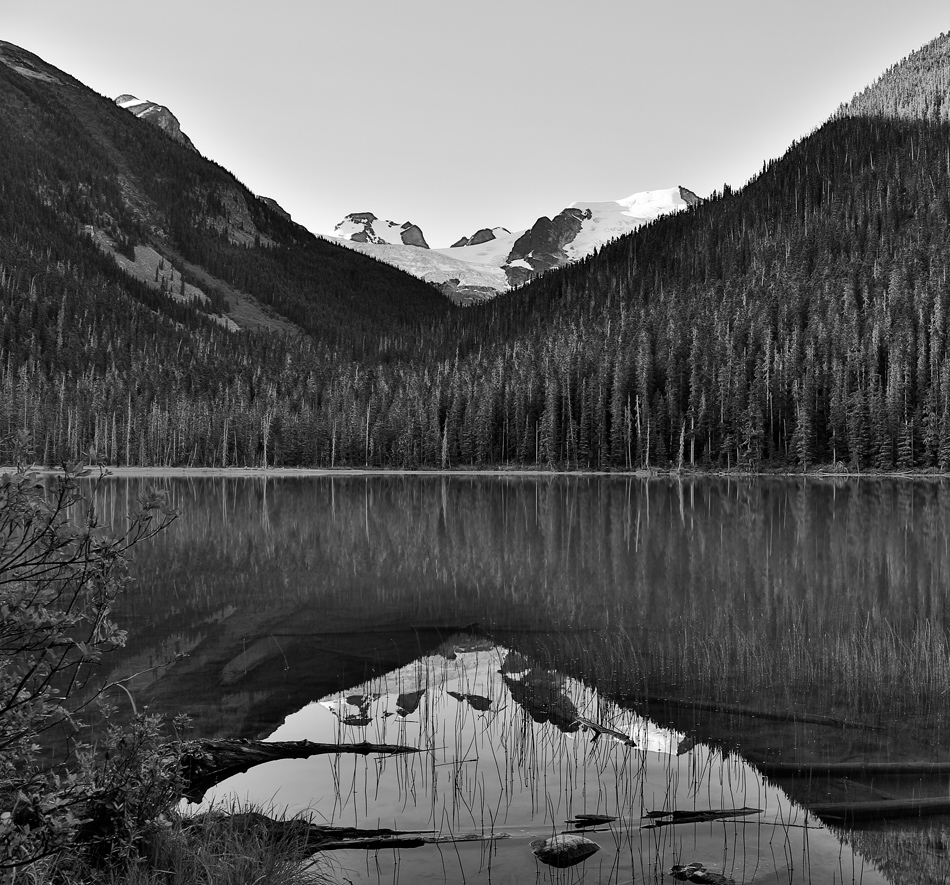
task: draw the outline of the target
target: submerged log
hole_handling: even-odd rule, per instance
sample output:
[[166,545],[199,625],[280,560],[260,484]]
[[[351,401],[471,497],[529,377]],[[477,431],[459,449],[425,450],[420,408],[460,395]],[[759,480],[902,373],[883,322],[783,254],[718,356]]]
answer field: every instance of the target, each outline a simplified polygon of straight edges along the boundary
[[213,826],[223,818],[227,818],[229,826],[245,833],[252,833],[257,837],[291,846],[301,857],[323,851],[353,849],[415,848],[428,844],[493,841],[510,838],[508,833],[443,835],[430,831],[402,831],[385,828],[367,829],[319,825],[300,818],[281,820],[272,818],[257,812],[242,812],[231,815],[211,813],[195,818],[191,825],[196,828]]
[[582,731],[590,731],[594,734],[591,739],[591,743],[596,742],[602,735],[606,735],[615,740],[627,746],[636,748],[638,745],[630,736],[610,727],[600,724],[590,719],[581,716],[577,716],[575,721],[578,723]]
[[812,776],[817,775],[840,776],[865,776],[869,775],[890,776],[938,775],[950,775],[950,762],[899,762],[895,763],[873,762],[849,762],[827,763],[803,762],[752,762],[756,769],[768,776]]
[[762,813],[762,809],[747,807],[728,809],[680,810],[670,812],[658,811],[650,811],[644,816],[653,819],[653,823],[641,828],[653,828],[671,825],[709,822],[719,820],[725,820],[748,815]]
[[807,804],[807,811],[823,819],[838,821],[878,820],[902,817],[919,817],[950,814],[950,798],[946,797],[928,798],[831,803]]
[[400,745],[378,744],[366,742],[350,744],[321,743],[304,740],[271,742],[237,739],[189,741],[179,760],[184,784],[182,797],[192,802],[199,802],[207,790],[231,776],[242,773],[260,764],[281,759],[306,758],[316,755],[341,754],[397,754],[422,752],[419,748]]
[[368,835],[361,838],[353,837],[325,841],[316,848],[321,851],[351,849],[371,850],[393,848],[412,848],[430,844],[474,842],[487,842],[511,838],[508,833],[498,833],[486,835],[474,834],[462,834],[452,835],[428,834],[414,835],[396,832],[391,834]]
[[566,821],[566,823],[573,826],[578,830],[589,829],[616,821],[617,817],[603,814],[579,813],[573,818]]

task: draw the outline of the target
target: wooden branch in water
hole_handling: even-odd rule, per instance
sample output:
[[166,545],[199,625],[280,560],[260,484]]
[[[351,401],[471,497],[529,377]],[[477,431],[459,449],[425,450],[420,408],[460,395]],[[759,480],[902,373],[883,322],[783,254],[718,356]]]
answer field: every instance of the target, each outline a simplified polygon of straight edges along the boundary
[[581,716],[577,716],[574,721],[579,724],[582,730],[588,730],[594,734],[590,742],[596,742],[602,735],[606,735],[617,741],[631,747],[637,748],[637,744],[630,736],[612,728],[602,725],[590,719]]
[[511,838],[508,833],[500,833],[485,835],[473,834],[451,835],[417,835],[394,833],[375,836],[370,835],[362,838],[355,837],[321,842],[316,846],[316,850],[322,851],[348,849],[366,849],[407,848],[420,847],[426,844],[458,843],[463,842],[485,842]]
[[241,812],[231,815],[212,812],[195,818],[190,826],[198,828],[212,826],[226,818],[230,826],[243,833],[247,833],[289,846],[301,857],[320,851],[355,849],[371,850],[394,848],[414,848],[429,844],[468,842],[484,842],[510,838],[508,833],[443,835],[430,831],[402,831],[385,828],[371,829],[319,825],[300,818],[281,820],[272,818],[257,812]]
[[181,769],[185,784],[182,796],[192,802],[198,802],[209,788],[234,775],[242,773],[260,764],[280,759],[304,758],[324,754],[397,754],[421,752],[419,748],[400,745],[378,744],[366,742],[350,744],[321,743],[304,740],[271,742],[235,739],[193,741],[188,743],[181,757]]
[[896,763],[864,762],[815,763],[807,762],[751,762],[761,773],[771,776],[813,776],[817,775],[840,776],[865,776],[869,775],[892,776],[937,775],[950,775],[950,762],[900,762]]
[[878,820],[900,817],[918,817],[950,814],[950,798],[946,797],[928,798],[831,803],[810,804],[806,806],[809,812],[824,819],[841,821]]
[[671,825],[708,822],[719,820],[726,820],[749,815],[762,813],[762,809],[747,807],[728,809],[678,810],[669,812],[653,811],[647,813],[646,817],[653,819],[653,823],[640,828],[653,828]]

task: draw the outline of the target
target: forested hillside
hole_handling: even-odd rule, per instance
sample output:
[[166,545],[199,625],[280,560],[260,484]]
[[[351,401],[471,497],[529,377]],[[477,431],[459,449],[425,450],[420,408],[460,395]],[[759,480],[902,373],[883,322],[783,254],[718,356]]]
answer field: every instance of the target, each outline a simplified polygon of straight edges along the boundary
[[[950,357],[947,349],[950,247],[950,124],[941,110],[950,74],[945,36],[895,68],[738,192],[729,191],[621,239],[580,263],[549,274],[484,306],[432,309],[408,296],[369,311],[342,297],[320,313],[285,311],[313,335],[291,340],[266,334],[229,334],[194,311],[172,323],[148,300],[158,296],[119,283],[105,256],[91,253],[81,271],[63,260],[69,237],[54,249],[23,245],[15,228],[4,227],[0,304],[4,354],[0,374],[0,438],[27,428],[41,459],[54,462],[93,449],[108,463],[435,466],[527,464],[626,469],[647,466],[800,466],[841,461],[859,468],[950,467]],[[193,207],[176,220],[177,202],[168,194],[168,223],[187,255],[198,256],[223,276],[283,305],[280,285],[267,290],[267,269],[277,252],[208,239],[188,243]],[[312,267],[288,240],[280,265]],[[258,225],[265,236],[277,237],[279,222],[267,214]],[[2,193],[13,192],[21,175],[3,171]],[[229,267],[229,258],[246,252],[256,261]],[[128,292],[119,310],[108,286]],[[99,200],[99,185],[92,179],[85,197]],[[0,116],[0,138],[15,139]],[[162,189],[160,174],[146,187]],[[354,264],[353,286],[363,281]]]
[[[251,194],[234,176],[36,57],[8,43],[0,43],[0,258],[9,271],[41,253],[51,263],[69,263],[70,274],[95,277],[103,273],[124,288],[128,277],[114,273],[115,262],[93,243],[112,240],[119,252],[133,258],[136,246],[147,245],[184,269],[184,277],[207,292],[211,303],[190,305],[209,313],[226,312],[227,291],[247,291],[270,312],[285,318],[316,339],[348,348],[355,354],[375,358],[381,345],[387,351],[412,344],[419,322],[444,309],[444,301],[435,290],[404,274],[315,237]],[[140,298],[139,288],[130,286],[129,297]],[[83,288],[90,290],[97,284],[90,277]]]

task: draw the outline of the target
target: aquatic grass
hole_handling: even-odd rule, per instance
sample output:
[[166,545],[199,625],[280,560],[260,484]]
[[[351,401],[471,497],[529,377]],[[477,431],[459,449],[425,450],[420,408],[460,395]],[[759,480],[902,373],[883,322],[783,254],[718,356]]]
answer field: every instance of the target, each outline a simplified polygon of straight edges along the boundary
[[235,805],[224,809],[213,810],[195,818],[172,818],[165,827],[156,826],[148,837],[148,864],[125,870],[115,882],[131,885],[270,885],[310,885],[331,880],[327,863],[321,859],[312,860],[306,846],[305,827],[275,838],[263,829],[248,824],[248,818],[254,819],[255,810],[244,806]]
[[[482,844],[480,852],[446,848],[441,859],[446,881],[478,880],[491,865],[512,864],[530,878],[535,864],[526,847],[528,838],[547,838],[565,830],[566,822],[580,813],[602,813],[616,818],[590,835],[605,850],[573,873],[542,872],[537,881],[584,881],[596,882],[663,881],[672,864],[700,859],[721,866],[726,873],[745,882],[760,863],[756,838],[770,839],[787,856],[802,846],[802,812],[765,796],[765,788],[736,755],[701,746],[682,758],[675,755],[683,735],[658,727],[597,688],[529,659],[520,672],[537,671],[575,706],[579,717],[636,738],[638,747],[612,738],[610,731],[565,731],[542,717],[543,710],[524,695],[513,693],[500,674],[509,649],[480,649],[473,655],[449,643],[441,654],[430,657],[424,674],[413,665],[366,681],[343,694],[373,698],[369,725],[338,725],[340,739],[350,741],[399,734],[399,743],[418,743],[430,752],[376,760],[341,756],[334,759],[335,775],[313,782],[315,809],[325,801],[342,824],[435,830],[454,835],[512,832],[511,842]],[[650,827],[647,811],[734,808],[748,805],[769,810],[762,821],[732,821],[691,829],[670,826]],[[430,869],[420,849],[418,869],[414,854],[381,852],[366,861],[365,879],[386,881]],[[407,718],[392,715],[398,694],[421,684],[428,686],[417,711]],[[490,699],[490,709],[481,710],[464,699],[469,691]],[[698,835],[702,848],[686,845]]]
[[[247,823],[259,812],[256,807],[234,804],[191,817],[173,811],[153,822],[141,835],[141,851],[135,858],[114,857],[107,866],[94,866],[77,856],[61,855],[48,858],[18,872],[14,881],[23,885],[202,885],[319,885],[333,881],[331,866],[322,856],[313,856],[306,846],[306,831],[289,829],[286,834],[276,838],[263,829]],[[273,816],[272,808],[261,812]]]
[[780,621],[760,622],[729,609],[711,616],[706,610],[673,619],[662,632],[650,627],[637,631],[621,627],[592,637],[566,633],[518,637],[519,647],[551,666],[558,664],[614,697],[715,702],[879,722],[907,715],[942,727],[950,725],[950,637],[943,627],[925,619],[900,630],[887,620],[869,615],[859,623],[846,619],[829,620],[819,629],[805,617],[793,612]]
[[831,828],[842,842],[849,844],[864,857],[875,864],[891,882],[912,882],[916,885],[945,885],[950,879],[950,831],[943,823],[930,826],[915,825],[911,827],[891,826],[859,830]]

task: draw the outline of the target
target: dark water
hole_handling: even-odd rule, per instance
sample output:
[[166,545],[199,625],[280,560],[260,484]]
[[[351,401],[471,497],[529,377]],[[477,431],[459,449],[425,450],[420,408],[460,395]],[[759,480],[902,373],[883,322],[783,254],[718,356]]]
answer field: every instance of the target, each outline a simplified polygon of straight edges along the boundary
[[[509,652],[524,655],[534,670],[552,675],[577,709],[596,709],[627,730],[648,727],[676,737],[705,771],[729,769],[736,749],[750,758],[831,760],[943,757],[931,730],[943,701],[950,564],[950,484],[938,481],[654,480],[578,477],[381,477],[151,480],[166,489],[183,514],[170,530],[135,553],[137,585],[116,614],[132,639],[113,664],[115,677],[142,672],[133,684],[136,697],[154,709],[190,712],[201,735],[265,737],[317,716],[313,729],[347,728],[346,740],[374,739],[381,722],[397,720],[392,674],[426,673],[425,684],[443,686],[426,713],[441,729],[452,705],[443,692],[466,693],[464,674],[438,679],[461,636],[478,637],[478,660],[461,657],[479,672],[487,707],[469,718],[504,719],[516,709],[532,730],[531,740],[577,754],[577,734],[540,714],[520,691],[487,676]],[[760,848],[695,857],[675,839],[649,864],[635,862],[646,849],[629,831],[613,834],[615,854],[589,881],[663,880],[665,863],[703,860],[741,881],[876,881],[875,865],[891,862],[870,850],[853,856],[835,840],[835,865],[812,837],[827,877],[807,865],[768,860]],[[800,712],[863,721],[877,729],[829,728],[797,719],[770,723],[688,707],[706,690],[719,700],[768,709],[798,704]],[[567,803],[560,783],[543,794],[562,797],[555,814],[535,790],[531,799],[507,797],[518,832],[526,837],[550,829]],[[938,819],[890,835],[903,845],[943,871]],[[98,495],[102,512],[119,525],[126,505],[150,480],[108,480]],[[488,873],[492,882],[536,873],[529,851],[530,871],[509,858],[506,847]],[[633,795],[592,772],[634,764],[614,759],[579,768],[604,790]],[[657,781],[639,761],[641,802],[614,803],[639,823],[644,785]],[[438,828],[433,797],[420,817],[400,798],[408,822]],[[948,783],[932,779],[899,793],[944,795]],[[338,708],[354,692],[372,696],[372,710]],[[361,803],[340,800],[333,814],[351,824]],[[478,880],[485,854],[476,852],[476,869],[464,868],[466,880]],[[832,798],[857,796],[838,785],[825,791]],[[676,802],[696,801],[699,779]],[[794,784],[784,784],[799,802],[812,800]],[[416,860],[418,876],[439,874]],[[861,795],[875,797],[883,792],[870,783]],[[914,721],[916,739],[897,726]],[[742,782],[763,779],[743,768]],[[714,850],[704,835],[695,850]],[[659,707],[658,694],[676,703]]]

